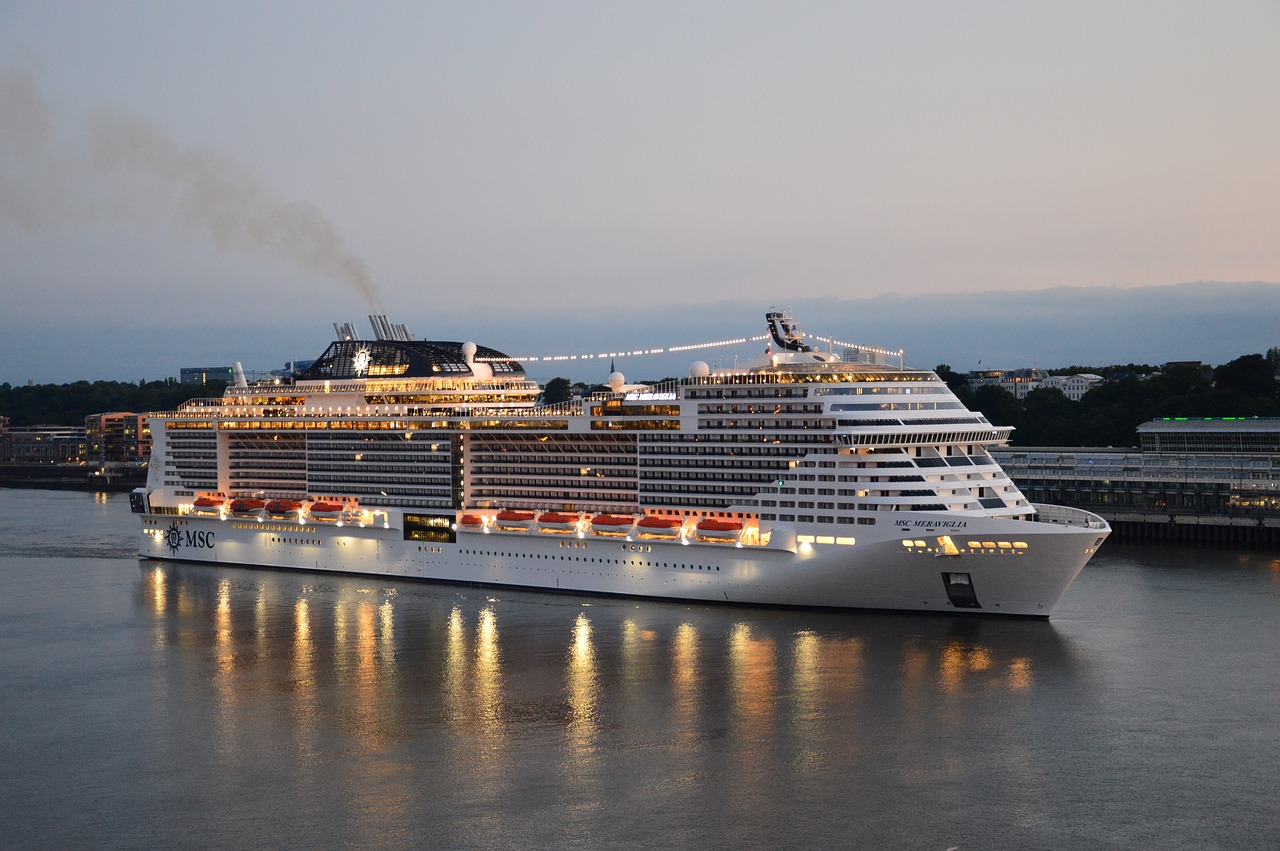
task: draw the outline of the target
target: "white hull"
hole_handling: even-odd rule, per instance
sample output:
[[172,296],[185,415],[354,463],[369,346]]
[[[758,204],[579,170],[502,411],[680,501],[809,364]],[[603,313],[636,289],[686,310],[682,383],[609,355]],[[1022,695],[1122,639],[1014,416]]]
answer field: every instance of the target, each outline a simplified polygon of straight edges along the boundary
[[[798,542],[796,534],[777,529],[769,546],[737,546],[733,544],[568,536],[522,532],[458,532],[454,542],[406,541],[394,510],[385,527],[208,518],[199,516],[143,515],[140,557],[335,572],[588,593],[759,605],[988,614],[1046,618],[1109,530],[973,517],[965,530],[950,526],[929,527],[929,518],[912,517],[911,524],[926,524],[878,541],[865,537],[848,546]],[[931,547],[904,548],[904,537],[920,535],[927,545],[949,530],[958,538],[1016,538],[1023,550],[993,548],[942,556]],[[973,600],[953,599],[947,588],[947,577],[959,578],[972,589]],[[957,523],[953,515],[938,522]]]

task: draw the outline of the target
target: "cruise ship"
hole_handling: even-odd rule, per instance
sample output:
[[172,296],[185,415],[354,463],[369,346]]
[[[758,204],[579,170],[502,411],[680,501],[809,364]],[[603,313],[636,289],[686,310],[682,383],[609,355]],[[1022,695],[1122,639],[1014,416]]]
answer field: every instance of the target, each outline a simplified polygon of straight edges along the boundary
[[763,355],[727,370],[695,361],[684,378],[651,385],[630,384],[615,370],[604,392],[558,404],[540,403],[541,389],[517,359],[476,343],[413,340],[406,327],[372,315],[373,338],[360,338],[350,323],[334,325],[339,338],[301,374],[268,383],[236,380],[220,398],[191,400],[175,411],[150,414],[153,444],[147,484],[131,493],[131,509],[141,519],[140,557],[715,603],[977,614],[1045,618],[1111,531],[1104,519],[1080,509],[1030,503],[988,452],[1005,444],[1012,431],[966,409],[934,372],[904,366],[903,358],[875,348],[822,351],[808,343],[785,312],[770,311]]

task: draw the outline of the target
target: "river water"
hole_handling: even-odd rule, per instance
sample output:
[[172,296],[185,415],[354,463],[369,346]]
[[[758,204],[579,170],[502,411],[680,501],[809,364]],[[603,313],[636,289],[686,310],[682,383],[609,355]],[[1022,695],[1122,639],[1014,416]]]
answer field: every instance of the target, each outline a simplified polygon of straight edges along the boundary
[[600,847],[1103,848],[1276,847],[1280,830],[1280,553],[1105,545],[1046,622],[877,614],[795,612],[550,595],[410,582],[139,561],[132,553],[137,524],[123,495],[0,489],[0,847],[145,847],[596,848]]

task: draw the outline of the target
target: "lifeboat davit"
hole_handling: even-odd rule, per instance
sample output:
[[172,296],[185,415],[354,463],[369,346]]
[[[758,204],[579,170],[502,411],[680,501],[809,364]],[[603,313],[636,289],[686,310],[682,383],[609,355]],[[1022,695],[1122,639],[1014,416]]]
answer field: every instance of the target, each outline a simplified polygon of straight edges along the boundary
[[294,500],[276,499],[268,502],[264,505],[264,510],[267,515],[274,518],[296,518],[301,508],[301,503]]
[[611,535],[618,536],[626,535],[630,530],[636,519],[629,515],[613,515],[605,513],[592,517],[591,526],[593,534]]
[[698,536],[709,540],[722,541],[732,541],[737,539],[743,527],[743,521],[717,518],[704,518],[698,522],[696,528]]
[[205,515],[216,515],[220,513],[224,500],[222,497],[213,497],[203,496],[196,499],[193,504],[193,513]]
[[523,531],[528,529],[535,518],[534,512],[525,511],[503,510],[497,514],[495,520],[497,527],[501,530]]
[[482,529],[484,524],[484,519],[481,515],[463,514],[459,519],[459,528],[468,531],[478,531]]
[[540,530],[551,532],[564,532],[576,530],[579,520],[578,515],[558,512],[545,512],[538,517],[538,525]]
[[341,503],[324,501],[312,502],[308,509],[308,513],[313,520],[336,520],[340,518],[344,507]]
[[683,519],[650,515],[641,519],[637,525],[637,533],[643,536],[649,536],[667,538],[673,538],[679,535],[683,524]]
[[262,499],[254,498],[238,498],[232,500],[229,506],[229,510],[232,515],[242,517],[260,517],[265,504]]

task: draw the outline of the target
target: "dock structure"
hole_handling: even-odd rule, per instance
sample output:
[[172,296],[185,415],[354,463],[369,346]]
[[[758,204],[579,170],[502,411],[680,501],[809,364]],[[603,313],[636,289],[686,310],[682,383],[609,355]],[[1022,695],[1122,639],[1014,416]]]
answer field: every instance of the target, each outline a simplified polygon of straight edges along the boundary
[[1151,421],[1138,427],[1140,447],[1005,447],[991,452],[1032,502],[1053,502],[1093,511],[1111,522],[1117,541],[1221,544],[1251,546],[1280,546],[1280,418],[1173,418]]

